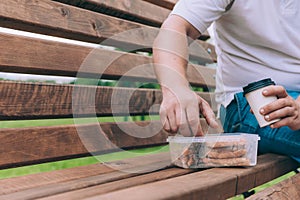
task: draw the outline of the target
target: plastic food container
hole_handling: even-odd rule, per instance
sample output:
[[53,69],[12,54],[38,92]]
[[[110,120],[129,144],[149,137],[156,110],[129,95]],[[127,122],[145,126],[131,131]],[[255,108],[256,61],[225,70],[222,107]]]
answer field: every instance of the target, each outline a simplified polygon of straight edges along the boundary
[[240,166],[252,166],[256,165],[257,159],[257,148],[258,144],[259,136],[255,134],[237,133],[224,133],[222,134],[208,134],[202,137],[193,137],[173,136],[169,136],[168,140],[170,147],[170,151],[172,162],[177,166],[184,168],[204,168],[217,167]]

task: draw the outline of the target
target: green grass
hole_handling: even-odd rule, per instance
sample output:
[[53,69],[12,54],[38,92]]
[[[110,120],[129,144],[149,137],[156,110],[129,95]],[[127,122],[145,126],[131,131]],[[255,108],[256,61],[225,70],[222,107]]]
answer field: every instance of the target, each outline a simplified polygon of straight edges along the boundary
[[[63,119],[54,119],[34,120],[28,120],[8,121],[0,121],[0,128],[24,128],[28,127],[47,126],[65,125],[78,124],[82,124],[100,122],[113,122],[134,121],[140,121],[142,117],[144,121],[145,120],[150,120],[150,116],[134,116],[130,118],[128,117],[123,117],[120,116],[116,117],[107,117],[89,118],[85,118],[75,119],[71,118]],[[151,119],[155,120],[159,120],[159,116],[151,116]]]

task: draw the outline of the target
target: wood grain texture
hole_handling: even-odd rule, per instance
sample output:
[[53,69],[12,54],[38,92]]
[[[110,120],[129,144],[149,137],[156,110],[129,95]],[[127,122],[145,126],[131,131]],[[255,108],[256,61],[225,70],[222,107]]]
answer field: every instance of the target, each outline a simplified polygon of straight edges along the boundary
[[[117,1],[113,0],[54,0],[56,1],[68,4],[82,8],[105,14],[120,18],[152,26],[156,27],[160,27],[163,22],[169,15],[173,7],[178,0],[165,0],[161,1],[153,0],[121,0]],[[199,38],[200,40],[205,41],[210,38],[209,32],[205,31]]]
[[295,175],[270,187],[265,189],[264,190],[253,195],[246,199],[249,200],[279,200],[277,199],[284,200],[282,199],[289,200],[300,199],[300,175],[299,173]]
[[145,1],[137,0],[91,0],[56,0],[56,1],[87,9],[101,13],[114,16],[120,18],[129,20],[148,25],[155,26],[159,27],[162,23],[168,16],[170,12],[170,10],[166,8],[159,6],[153,4]]
[[115,171],[115,170],[103,164],[99,163],[100,164],[93,164],[85,166],[82,166],[71,168],[46,172],[10,178],[0,180],[0,196],[17,192],[40,186],[62,182],[93,176],[104,174]]
[[193,172],[193,170],[189,170],[177,168],[168,168],[170,169],[162,170],[158,171],[147,174],[129,178],[104,184],[99,185],[78,190],[68,192],[43,198],[41,199],[46,200],[54,200],[58,199],[71,200],[79,200],[97,195],[98,195],[106,193],[131,187],[148,183],[159,181],[176,177],[191,173]]
[[[45,199],[52,199],[60,197],[64,199],[82,198],[91,197],[90,199],[117,199],[121,197],[124,199],[179,199],[185,198],[186,199],[225,199],[237,194],[239,185],[248,184],[246,180],[240,177],[248,178],[249,177],[258,178],[266,182],[275,178],[280,175],[277,173],[271,173],[262,177],[261,176],[266,173],[262,168],[268,167],[281,166],[284,162],[285,168],[279,167],[281,175],[289,171],[295,169],[296,165],[290,158],[273,154],[266,154],[258,157],[258,162],[257,166],[248,168],[216,168],[199,171],[192,171],[184,169],[172,168],[143,175],[134,173],[127,173],[121,170],[130,169],[141,169],[152,170],[158,167],[163,168],[163,166],[167,167],[170,162],[168,153],[161,153],[163,154],[150,155],[119,161],[112,162],[110,166],[122,166],[116,171],[112,171],[104,166],[92,165],[91,172],[86,171],[86,176],[81,172],[88,170],[89,166],[79,168],[68,169],[62,171],[50,172],[8,179],[4,180],[0,180],[0,188],[3,187],[1,199],[31,199],[41,197],[45,197]],[[36,183],[37,177],[41,177],[41,181]],[[249,183],[247,190],[254,186]],[[15,183],[15,188],[9,187]],[[67,177],[61,177],[64,173]],[[100,174],[96,174],[98,169]],[[257,181],[255,184],[261,184]]]
[[[2,187],[0,199],[12,199],[16,200],[34,199],[80,189],[91,187],[98,185],[104,185],[104,184],[126,179],[144,174],[154,170],[167,168],[170,164],[170,158],[169,153],[158,153],[160,154],[146,155],[142,155],[137,157],[116,161],[109,162],[104,164],[97,164],[75,168],[37,174],[20,177],[12,178],[4,180],[0,180],[0,189]],[[167,177],[165,178],[176,176],[182,174],[190,173],[191,171],[177,169],[169,171],[171,170],[162,171],[160,174]],[[149,181],[154,181],[154,177],[146,179]],[[17,187],[9,187],[15,184]],[[35,181],[41,178],[41,181]],[[91,171],[87,170],[91,167]],[[81,173],[86,172],[86,175]],[[21,183],[27,183],[26,185]],[[174,171],[178,173],[177,175]]]
[[[120,19],[103,14],[94,12],[88,12],[84,9],[56,2],[45,0],[36,1],[32,0],[27,1],[19,0],[10,0],[2,2],[0,9],[0,25],[3,27],[13,28],[26,31],[68,38],[95,43],[100,43],[104,45],[114,46],[127,51],[136,51],[144,49],[151,49],[154,39],[157,34],[159,29],[126,20]],[[193,54],[193,58],[196,59],[201,63],[213,63],[213,60],[207,52],[202,51],[200,52],[190,52]]]
[[[266,172],[260,171],[262,166],[266,167],[267,166],[271,169],[278,164],[285,162],[285,169],[281,171],[282,174],[289,170],[289,171],[295,169],[296,165],[294,161],[287,157],[270,154],[265,154],[263,157],[259,156],[257,166],[248,168],[216,168],[198,172],[152,183],[140,185],[134,187],[88,198],[89,200],[96,199],[107,199],[111,200],[118,199],[122,197],[127,197],[132,200],[139,199],[147,199],[151,200],[166,199],[207,199],[225,199],[233,196],[237,194],[237,187],[242,184],[240,177],[249,177],[264,179],[265,182],[278,177],[278,174],[268,173],[270,174],[260,177]],[[253,185],[248,185],[246,190],[253,188]],[[179,184],[182,187],[178,187]]]
[[157,5],[170,9],[173,9],[174,5],[179,1],[177,0],[142,0],[145,1],[150,2]]
[[[121,77],[127,77],[135,80],[156,82],[156,77],[154,73],[152,61],[151,57],[135,54],[89,47],[64,43],[11,35],[7,34],[0,34],[0,39],[1,43],[0,48],[0,71],[5,72],[30,73],[34,74],[51,75],[68,76],[87,77],[109,79],[118,79]],[[215,87],[215,80],[214,78],[215,70],[203,66],[190,64],[188,67],[188,79],[193,86]]]
[[[128,116],[131,114],[135,115],[142,114],[157,114],[159,110],[159,105],[162,99],[161,91],[152,89],[127,88],[117,87],[95,86],[69,85],[62,85],[38,83],[29,83],[5,81],[0,81],[0,94],[2,97],[0,100],[0,119],[24,119],[47,118],[76,117],[89,116],[93,117],[98,116],[117,116],[121,115]],[[198,93],[211,104],[213,97],[208,93]]]
[[[0,115],[2,119],[19,119],[42,118],[53,118],[79,116],[100,116],[113,115],[111,114],[118,115],[140,114],[149,112],[150,107],[154,104],[158,104],[161,100],[161,95],[159,91],[149,90],[138,90],[127,88],[123,88],[84,86],[62,85],[49,84],[8,82],[5,81],[0,83],[0,93],[2,97],[0,101]],[[158,108],[156,108],[156,113]]]
[[176,200],[189,199],[193,200],[202,199],[206,200],[213,199],[225,199],[234,195],[236,181],[236,177],[224,173],[223,169],[214,169],[212,170],[206,170],[176,177],[169,179],[141,185],[109,193],[88,198],[86,198],[90,200],[95,199],[108,200],[106,199],[112,200],[119,199],[123,197],[122,199],[127,199],[136,200],[138,199],[151,200],[165,199],[163,200]]
[[162,130],[162,126],[160,122],[156,121],[150,122],[145,121],[141,122],[127,122],[111,123],[83,124],[46,127],[0,129],[0,137],[2,145],[0,147],[0,168],[5,168],[26,165],[33,163],[40,163],[42,162],[89,155],[121,150],[149,146],[166,144],[166,141],[168,134]]
[[274,154],[263,154],[258,157],[258,165],[253,168],[248,168],[244,170],[239,171],[234,169],[228,169],[228,174],[232,170],[234,174],[238,171],[237,176],[238,184],[237,182],[236,194],[240,194],[250,189],[263,184],[276,178],[296,169],[299,167],[299,164],[292,159],[282,155]]

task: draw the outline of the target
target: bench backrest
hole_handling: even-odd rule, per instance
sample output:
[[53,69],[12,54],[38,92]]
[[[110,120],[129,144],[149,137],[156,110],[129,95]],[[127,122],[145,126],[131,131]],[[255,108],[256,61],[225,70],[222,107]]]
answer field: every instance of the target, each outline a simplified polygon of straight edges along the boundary
[[[167,133],[162,130],[158,119],[150,121],[137,121],[107,122],[97,121],[95,117],[116,116],[126,117],[137,116],[157,115],[162,97],[159,89],[143,87],[138,87],[139,83],[156,83],[155,75],[152,68],[151,59],[151,46],[161,24],[168,15],[177,0],[59,0],[55,1],[45,0],[32,1],[12,0],[6,0],[1,3],[0,12],[0,26],[7,28],[39,34],[47,35],[46,39],[22,33],[13,35],[2,28],[0,34],[1,40],[0,71],[21,74],[28,74],[53,76],[64,76],[76,78],[74,84],[65,84],[38,82],[10,81],[4,80],[0,82],[0,121],[32,120],[41,119],[73,119],[75,123],[64,125],[16,128],[6,128],[0,129],[1,144],[0,149],[0,168],[5,168],[90,155],[94,153],[113,151],[119,148],[129,148],[163,144],[166,142]],[[216,59],[213,46],[203,41],[210,36],[204,35],[196,42],[203,48],[202,52],[191,50],[191,58],[195,64],[190,64],[188,70],[188,77],[193,86],[204,88],[201,95],[211,102],[212,98],[209,91],[215,87],[214,75],[215,69],[202,66],[206,63],[213,63]],[[117,86],[99,86],[98,78],[105,84],[110,85],[112,80],[118,82]],[[53,39],[48,36],[54,36],[65,39]],[[34,121],[26,121],[27,125]]]

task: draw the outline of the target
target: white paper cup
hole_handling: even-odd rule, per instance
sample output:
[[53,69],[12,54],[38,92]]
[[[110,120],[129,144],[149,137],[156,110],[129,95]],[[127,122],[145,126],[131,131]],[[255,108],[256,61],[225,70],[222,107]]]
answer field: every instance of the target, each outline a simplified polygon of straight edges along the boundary
[[258,122],[260,127],[264,127],[268,125],[272,124],[278,121],[280,119],[276,119],[271,121],[266,121],[263,115],[260,114],[260,109],[264,106],[277,100],[277,96],[271,96],[265,97],[262,93],[265,88],[266,87],[270,85],[275,85],[275,84],[272,80],[268,78],[269,79],[263,79],[263,80],[251,83],[244,87],[243,88],[244,92],[244,96],[245,96],[255,116]]

